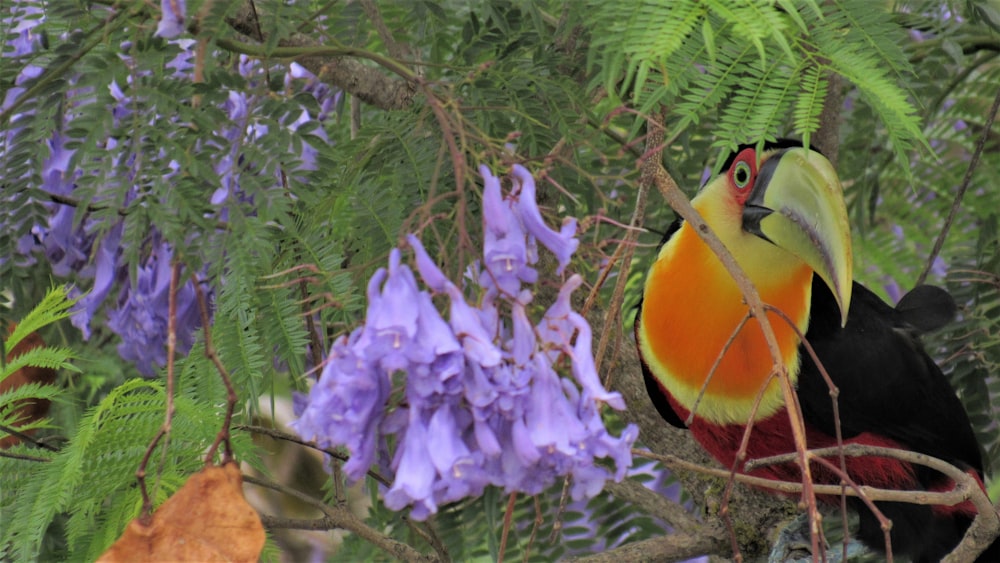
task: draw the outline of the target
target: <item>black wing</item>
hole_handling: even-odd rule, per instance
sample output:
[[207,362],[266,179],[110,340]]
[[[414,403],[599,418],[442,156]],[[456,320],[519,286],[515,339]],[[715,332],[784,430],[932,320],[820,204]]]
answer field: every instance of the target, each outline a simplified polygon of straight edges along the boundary
[[[917,336],[918,324],[933,328],[942,326],[940,320],[913,323],[913,319],[923,319],[921,302],[931,309],[939,309],[942,297],[932,292],[917,294],[901,312],[894,309],[865,287],[855,282],[847,325],[840,328],[840,315],[834,298],[824,283],[815,276],[810,323],[806,336],[840,392],[838,404],[843,437],[850,437],[868,431],[887,437],[909,448],[982,473],[981,451],[964,408],[943,373],[925,351]],[[805,348],[801,347],[802,366],[798,383],[798,393],[806,422],[831,435],[835,433],[832,403],[827,385]]]
[[[675,427],[684,429],[688,427],[675,412],[671,406],[667,397],[668,392],[661,387],[649,369],[639,349],[639,355],[647,393],[662,418]],[[660,242],[658,249],[680,228],[681,220],[676,218],[670,225]],[[636,306],[634,326],[636,341],[638,345],[638,331],[640,324],[642,304],[642,298]]]

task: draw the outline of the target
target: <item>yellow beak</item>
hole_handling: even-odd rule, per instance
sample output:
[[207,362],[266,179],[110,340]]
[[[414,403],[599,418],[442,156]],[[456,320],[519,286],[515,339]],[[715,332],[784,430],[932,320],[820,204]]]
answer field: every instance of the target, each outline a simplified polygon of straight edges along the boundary
[[837,300],[842,316],[842,325],[846,324],[852,291],[853,270],[850,229],[841,183],[831,163],[817,152],[802,148],[792,148],[774,154],[762,163],[754,186],[744,206],[743,229],[760,237],[793,254],[810,266],[825,282]]

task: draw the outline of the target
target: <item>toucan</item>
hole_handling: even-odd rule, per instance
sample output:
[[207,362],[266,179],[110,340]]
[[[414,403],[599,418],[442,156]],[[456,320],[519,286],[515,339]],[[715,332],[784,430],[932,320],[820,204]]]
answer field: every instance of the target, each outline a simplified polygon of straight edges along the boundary
[[[832,164],[821,153],[794,141],[781,140],[758,145],[742,145],[724,161],[721,173],[706,183],[691,203],[746,273],[764,302],[783,362],[800,403],[808,449],[837,446],[837,410],[842,443],[890,447],[920,452],[948,462],[971,474],[983,486],[982,451],[960,399],[921,343],[919,334],[945,325],[955,313],[954,303],[944,289],[920,285],[893,307],[853,279],[850,226],[841,184]],[[761,326],[754,318],[747,319],[748,305],[731,275],[689,222],[676,221],[668,231],[647,276],[635,324],[635,334],[648,393],[662,417],[676,427],[687,428],[702,447],[726,468],[776,480],[801,481],[800,469],[794,462],[764,466],[748,471],[736,459],[748,423],[752,422],[746,460],[796,452],[783,394]],[[891,548],[893,556],[907,556],[917,562],[937,562],[957,546],[976,513],[970,501],[953,506],[923,505],[900,502],[875,502],[879,511],[891,521]],[[856,484],[898,490],[946,491],[955,486],[949,478],[926,467],[886,457],[845,457],[846,471]],[[848,505],[859,514],[856,538],[875,552],[886,552],[885,535],[876,516],[861,500],[851,497]],[[815,462],[810,467],[814,483],[841,484],[840,476]],[[837,389],[836,398],[798,335],[809,343]],[[1000,562],[1000,541],[978,560]]]

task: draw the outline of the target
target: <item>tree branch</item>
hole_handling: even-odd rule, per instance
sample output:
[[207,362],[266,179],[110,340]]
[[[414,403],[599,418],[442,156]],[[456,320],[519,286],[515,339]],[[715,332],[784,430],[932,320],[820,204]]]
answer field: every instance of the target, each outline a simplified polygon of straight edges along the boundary
[[713,553],[725,548],[727,544],[724,532],[721,540],[716,536],[707,535],[699,532],[693,534],[677,533],[628,544],[600,553],[577,558],[571,558],[567,560],[576,563],[619,563],[623,561],[636,562],[667,562],[682,561],[708,553]]
[[[390,78],[377,69],[365,65],[350,56],[364,56],[367,52],[352,47],[330,48],[303,34],[295,34],[278,42],[279,47],[292,48],[307,48],[297,52],[271,54],[260,52],[260,56],[294,56],[299,63],[323,81],[333,85],[369,104],[384,110],[397,110],[406,108],[412,104],[416,89],[413,81]],[[232,17],[227,18],[227,22],[233,29],[261,43],[268,39],[259,29],[256,20],[258,14],[250,3],[246,2],[237,9]],[[413,73],[393,59],[376,61],[396,73],[416,77]],[[217,40],[220,46],[235,48],[239,42],[226,42]]]
[[721,527],[713,528],[698,520],[692,516],[687,508],[659,494],[654,494],[639,482],[633,479],[626,479],[621,482],[607,481],[604,490],[616,498],[627,502],[636,506],[650,516],[662,519],[672,527],[682,532],[689,533],[711,533],[715,531],[722,533]]
[[341,507],[330,506],[316,499],[311,496],[279,483],[249,475],[243,474],[244,482],[271,489],[293,497],[319,510],[325,515],[324,524],[329,524],[328,529],[342,528],[350,531],[384,551],[393,557],[407,562],[439,561],[435,557],[423,554],[406,544],[388,537],[368,526],[356,516],[345,509]]
[[[760,297],[753,284],[728,250],[709,227],[660,162],[664,129],[660,124],[650,120],[647,147],[656,147],[648,150],[642,167],[651,167],[649,171],[656,186],[672,208],[690,225],[702,240],[720,260],[737,285],[743,295],[750,313],[756,319],[765,339],[781,389],[796,451],[801,455],[798,462],[802,476],[803,500],[809,508],[809,513],[814,517],[819,517],[815,496],[811,491],[812,483],[811,471],[804,454],[807,449],[802,414],[773,330]],[[745,458],[745,450],[753,423],[751,419],[736,459]],[[818,536],[813,534],[814,548],[818,548]]]

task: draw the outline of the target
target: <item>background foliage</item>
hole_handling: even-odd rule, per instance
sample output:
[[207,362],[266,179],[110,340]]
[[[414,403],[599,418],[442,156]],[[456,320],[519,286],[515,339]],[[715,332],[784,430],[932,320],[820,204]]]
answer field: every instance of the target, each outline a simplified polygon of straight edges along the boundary
[[[211,363],[201,353],[194,282],[210,295],[215,345],[240,394],[236,422],[242,428],[287,423],[291,390],[303,390],[331,340],[359,322],[367,278],[406,233],[417,232],[455,280],[479,252],[477,165],[524,163],[534,172],[549,212],[581,218],[581,247],[573,267],[593,284],[624,236],[635,203],[646,117],[665,108],[665,166],[690,195],[727,150],[749,140],[815,136],[827,98],[838,100],[839,163],[855,230],[856,271],[865,283],[891,301],[915,284],[943,227],[1000,84],[1000,6],[993,0],[939,2],[791,1],[578,2],[486,0],[467,2],[187,2],[182,33],[171,39],[155,33],[173,2],[10,2],[0,29],[4,102],[0,115],[0,286],[7,300],[2,319],[23,320],[55,284],[70,284],[85,312],[40,329],[47,342],[76,356],[53,390],[25,390],[58,398],[40,436],[50,449],[24,443],[9,450],[38,460],[0,456],[0,559],[91,558],[105,549],[140,508],[132,473],[163,415],[166,303],[162,281],[171,261],[183,262],[177,416],[169,446],[157,463],[159,501],[180,486],[216,433],[225,392]],[[1000,137],[991,131],[929,281],[946,285],[961,305],[961,319],[931,343],[968,408],[994,468],[1000,466],[1000,233],[998,229]],[[235,432],[237,457],[278,482],[293,485],[333,504],[351,501],[369,528],[430,553],[435,536],[454,560],[498,556],[507,497],[497,492],[444,509],[429,526],[417,526],[380,505],[372,482],[367,495],[318,470],[317,459],[244,431]],[[515,504],[506,555],[545,560],[665,534],[664,522],[608,495],[562,509],[559,489],[538,499],[522,498]],[[272,557],[312,551],[378,559],[387,555],[355,533],[333,548],[328,535],[294,539],[274,527]],[[625,311],[671,212],[654,193],[641,221],[646,228],[631,273]],[[307,516],[303,506],[261,498],[264,513]],[[638,470],[662,492],[664,477],[650,466]],[[294,58],[320,78],[290,66]]]

